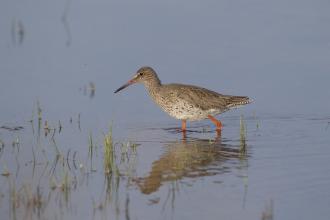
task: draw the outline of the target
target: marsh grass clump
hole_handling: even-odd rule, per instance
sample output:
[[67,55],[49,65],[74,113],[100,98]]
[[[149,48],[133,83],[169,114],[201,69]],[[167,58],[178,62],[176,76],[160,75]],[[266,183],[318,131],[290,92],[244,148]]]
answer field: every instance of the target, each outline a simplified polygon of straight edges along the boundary
[[42,213],[43,213],[47,205],[48,200],[46,198],[43,194],[41,190],[39,184],[36,188],[36,190],[33,190],[31,185],[24,185],[18,189],[17,190],[14,182],[10,182],[9,188],[10,200],[10,212],[12,219],[17,219],[17,213],[18,213],[23,210],[25,211],[25,215],[29,215],[31,217],[27,219],[33,219],[32,217],[32,213],[37,213],[38,217]]
[[116,156],[115,145],[113,139],[112,132],[112,128],[110,127],[108,134],[104,134],[103,145],[104,143],[104,160],[103,162],[105,178],[105,197],[103,202],[101,202],[99,208],[103,209],[103,207],[107,207],[108,202],[112,203],[117,217],[118,217],[119,213],[119,190],[120,180],[121,174],[119,173],[119,169],[116,162]]
[[116,171],[115,158],[114,146],[113,142],[112,133],[112,128],[110,128],[108,134],[105,134],[104,137],[104,170],[105,174],[110,174],[114,171]]
[[88,140],[89,144],[88,149],[88,158],[90,161],[90,170],[92,171],[96,171],[93,167],[93,159],[94,153],[96,146],[94,143],[93,136],[91,132],[90,132]]
[[245,156],[246,154],[246,126],[244,120],[244,118],[241,114],[240,121],[240,152],[241,156]]

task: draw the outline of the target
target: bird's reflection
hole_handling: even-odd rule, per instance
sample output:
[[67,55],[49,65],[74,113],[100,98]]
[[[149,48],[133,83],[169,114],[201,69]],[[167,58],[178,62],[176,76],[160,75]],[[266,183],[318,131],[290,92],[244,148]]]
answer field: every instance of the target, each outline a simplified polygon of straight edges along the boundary
[[221,140],[221,135],[218,134],[214,140],[201,139],[187,138],[185,134],[182,140],[168,143],[165,144],[166,151],[159,159],[153,162],[149,176],[137,178],[137,184],[141,192],[145,194],[150,194],[159,190],[162,184],[166,182],[170,182],[186,178],[196,178],[204,176],[210,176],[224,173],[231,172],[232,166],[224,165],[225,161],[245,158],[245,154],[242,156],[242,149],[239,144],[238,146],[223,143]]

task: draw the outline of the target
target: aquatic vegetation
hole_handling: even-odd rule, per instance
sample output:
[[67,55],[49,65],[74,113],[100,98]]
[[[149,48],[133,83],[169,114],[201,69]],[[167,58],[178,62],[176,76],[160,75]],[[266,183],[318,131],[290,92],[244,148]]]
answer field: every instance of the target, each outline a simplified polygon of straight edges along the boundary
[[116,166],[115,162],[115,158],[114,145],[112,137],[112,128],[110,128],[108,134],[105,134],[104,137],[104,171],[106,175],[108,175],[114,172],[118,172],[117,166]]
[[93,138],[91,131],[89,134],[88,141],[89,139],[89,144],[88,153],[89,157],[93,157],[93,147],[94,149]]
[[94,83],[93,82],[89,82],[90,97],[91,98],[93,98],[95,95],[96,87]]
[[37,102],[37,114],[38,120],[40,120],[41,122],[42,118],[42,111],[41,106],[39,100]]
[[[42,111],[39,100],[37,100],[36,107],[37,105],[36,109],[37,107],[37,114],[38,124],[37,129],[38,127],[38,136],[40,136],[42,124]],[[33,116],[32,118],[32,124],[33,122]]]
[[50,132],[50,129],[48,125],[48,121],[46,120],[45,119],[44,128],[44,133],[46,137]]
[[90,96],[88,97],[92,99],[93,98],[94,98],[96,90],[96,87],[94,82],[90,82],[86,85],[82,85],[84,86],[81,88],[80,87],[80,91],[82,91],[84,96]]
[[17,135],[16,138],[12,141],[12,145],[13,147],[17,147],[17,149],[20,145],[20,139]]
[[247,152],[246,147],[246,126],[245,124],[243,115],[241,115],[240,120],[240,154],[241,156],[245,156]]
[[253,118],[256,123],[256,129],[258,130],[260,127],[260,123],[256,115],[256,112],[253,112]]
[[[43,117],[40,105],[38,102],[39,113],[38,120],[41,125],[41,133],[46,135],[35,134],[33,130],[33,124],[38,122],[31,122],[32,126],[27,126],[32,132],[32,144],[31,148],[26,148],[26,136],[14,132],[6,142],[13,143],[13,151],[2,151],[9,158],[13,158],[16,163],[10,163],[10,169],[3,167],[2,178],[7,181],[8,193],[4,193],[4,198],[10,197],[10,211],[12,218],[19,219],[23,216],[28,216],[28,219],[41,219],[46,218],[54,212],[60,215],[69,216],[74,213],[77,194],[86,189],[91,191],[91,194],[83,194],[85,199],[92,198],[91,210],[97,219],[100,213],[105,219],[108,214],[118,219],[122,217],[131,218],[136,214],[130,210],[135,204],[135,197],[130,194],[131,190],[145,195],[155,193],[163,187],[169,190],[166,198],[154,196],[146,199],[146,205],[163,206],[164,212],[174,210],[176,198],[179,194],[180,187],[192,187],[193,185],[190,181],[202,177],[210,177],[229,172],[229,167],[220,168],[219,164],[239,159],[239,144],[232,145],[227,143],[221,143],[221,138],[211,138],[191,140],[187,139],[164,144],[165,153],[160,158],[152,159],[152,165],[149,173],[144,176],[138,175],[137,169],[139,162],[138,154],[141,143],[126,137],[118,140],[113,137],[112,125],[104,134],[95,130],[88,132],[80,128],[81,113],[77,114],[68,121],[59,120],[51,121]],[[76,148],[72,145],[66,146],[68,134],[70,138],[72,134],[83,135],[82,145],[86,148]],[[24,162],[26,166],[20,166],[21,156],[21,151],[31,157]],[[75,124],[64,131],[63,127],[70,123]],[[16,181],[24,176],[24,182]],[[204,131],[211,134],[208,126]],[[242,134],[246,133],[246,129],[242,125],[243,130]],[[59,210],[53,211],[54,206]],[[23,132],[30,132],[26,128]],[[87,159],[82,162],[80,158]],[[103,180],[96,178],[101,176]],[[77,140],[73,140],[74,145]],[[240,166],[240,170],[245,170]],[[27,173],[31,172],[31,177]]]
[[61,133],[62,129],[62,125],[60,119],[58,122],[58,133]]
[[5,144],[0,138],[0,153],[3,148],[4,148]]
[[44,195],[43,195],[39,185],[37,186],[35,191],[32,190],[32,186],[30,185],[25,185],[22,187],[22,191],[24,192],[19,191],[20,195],[19,196],[21,200],[25,207],[26,212],[28,212],[28,210],[31,210],[32,212],[41,213],[46,206],[46,202],[47,202],[46,198],[44,198]]
[[22,126],[11,126],[3,125],[5,126],[1,126],[0,128],[3,129],[10,131],[18,131],[24,129],[24,127]]
[[1,175],[4,176],[8,177],[10,174],[9,170],[8,169],[7,165],[4,165],[3,171],[2,171]]
[[12,21],[11,33],[12,37],[12,42],[14,46],[19,45],[21,45],[23,43],[25,35],[25,28],[23,24],[22,20],[18,20],[14,19]]
[[81,112],[80,114],[79,112],[77,121],[79,130],[81,131]]
[[68,17],[70,10],[71,1],[69,0],[67,0],[65,6],[64,10],[61,17],[61,21],[63,25],[66,34],[67,36],[66,45],[68,48],[71,44],[72,39],[70,26],[69,24]]
[[51,190],[54,190],[58,187],[54,176],[53,175],[50,179],[49,185]]
[[67,204],[69,200],[69,198],[71,187],[71,179],[69,177],[68,171],[65,171],[64,175],[63,176],[62,181],[60,185],[60,188],[64,195],[65,201]]
[[91,171],[95,171],[94,166],[93,168],[93,163],[94,151],[96,147],[96,146],[93,141],[93,136],[91,132],[89,133],[88,142],[89,142],[88,149],[88,157],[90,161],[90,169]]
[[16,210],[19,206],[19,202],[20,200],[18,199],[18,195],[16,189],[16,185],[14,184],[10,181],[9,186],[9,198],[10,210],[10,214],[12,218],[12,219],[16,219]]
[[273,200],[269,200],[271,201],[267,204],[266,205],[266,206],[263,212],[262,211],[261,220],[273,220]]
[[34,188],[31,184],[24,184],[19,188],[17,190],[16,184],[10,180],[9,190],[10,210],[10,214],[12,219],[19,219],[17,215],[21,216],[20,213],[23,212],[24,219],[34,219],[33,214],[40,216],[45,210],[50,199],[43,194],[41,189],[42,187],[38,185]]

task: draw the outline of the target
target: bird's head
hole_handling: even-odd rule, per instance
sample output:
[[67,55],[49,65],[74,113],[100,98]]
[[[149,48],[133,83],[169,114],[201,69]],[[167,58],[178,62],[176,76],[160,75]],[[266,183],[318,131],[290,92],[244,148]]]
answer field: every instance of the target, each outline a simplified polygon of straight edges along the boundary
[[141,83],[145,84],[156,81],[157,83],[161,83],[160,82],[156,73],[151,67],[145,66],[147,67],[141,67],[132,78],[131,80],[130,80],[125,84],[116,90],[114,93],[116,93],[122,90],[132,84],[137,83]]

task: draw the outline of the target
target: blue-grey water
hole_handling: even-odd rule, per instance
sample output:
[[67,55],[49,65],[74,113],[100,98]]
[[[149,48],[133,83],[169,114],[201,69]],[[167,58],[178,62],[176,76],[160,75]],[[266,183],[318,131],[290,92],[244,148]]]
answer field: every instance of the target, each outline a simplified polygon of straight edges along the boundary
[[[2,219],[104,219],[108,218],[127,219],[328,219],[330,215],[330,101],[330,28],[330,2],[321,0],[254,1],[108,1],[102,0],[88,1],[2,0],[0,4],[0,171],[0,207]],[[143,65],[153,66],[163,83],[175,82],[198,85],[226,94],[250,96],[255,101],[251,104],[218,117],[224,125],[221,137],[217,136],[212,123],[208,121],[188,123],[189,131],[185,140],[177,129],[181,123],[167,115],[151,101],[142,85],[134,85],[117,94],[112,92],[132,77],[136,70]],[[104,173],[104,138],[112,126],[116,167],[110,176]],[[246,125],[246,140],[242,142],[240,131],[240,118],[242,114]],[[246,155],[239,150],[246,143]],[[47,126],[51,129],[45,137],[45,130]]]

